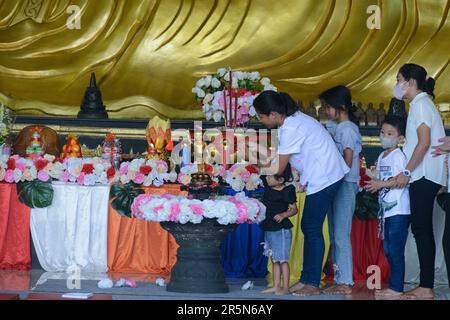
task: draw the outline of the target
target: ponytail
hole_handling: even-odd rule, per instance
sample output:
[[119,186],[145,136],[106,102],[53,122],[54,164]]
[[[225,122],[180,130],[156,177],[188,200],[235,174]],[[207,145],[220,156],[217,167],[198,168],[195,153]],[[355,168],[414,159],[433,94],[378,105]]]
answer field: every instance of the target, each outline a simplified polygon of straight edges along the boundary
[[431,96],[432,96],[434,100],[435,96],[434,92],[435,86],[435,82],[434,78],[430,77],[429,76],[426,80],[425,87],[426,90],[424,91],[426,92]]
[[353,104],[351,104],[351,105],[348,109],[348,113],[350,121],[351,121],[357,125],[359,128],[360,122],[358,118],[355,114],[358,108]]

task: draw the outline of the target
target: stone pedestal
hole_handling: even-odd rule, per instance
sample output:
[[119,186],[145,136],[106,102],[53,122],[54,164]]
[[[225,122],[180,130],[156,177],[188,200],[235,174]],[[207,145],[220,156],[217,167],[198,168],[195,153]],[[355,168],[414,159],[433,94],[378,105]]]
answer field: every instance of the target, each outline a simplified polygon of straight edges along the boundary
[[171,280],[167,287],[167,291],[173,292],[194,293],[225,293],[229,291],[228,286],[225,281],[224,272],[220,260],[220,244],[227,234],[235,230],[238,225],[221,225],[217,223],[217,219],[205,219],[199,224],[194,224],[190,223],[184,224],[169,222],[161,222],[160,225],[174,236],[179,246],[177,253],[177,261],[171,273]]

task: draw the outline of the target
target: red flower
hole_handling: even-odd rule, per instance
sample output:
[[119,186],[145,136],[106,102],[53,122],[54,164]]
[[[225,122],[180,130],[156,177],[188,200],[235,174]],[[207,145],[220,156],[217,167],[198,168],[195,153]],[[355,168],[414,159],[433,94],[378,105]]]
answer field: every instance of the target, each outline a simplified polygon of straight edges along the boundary
[[249,172],[251,173],[249,174],[257,174],[258,172],[257,168],[255,168],[255,167],[251,165],[248,165],[244,168]]
[[209,164],[205,164],[205,170],[208,175],[213,176],[214,172],[214,168],[210,165]]
[[173,140],[170,140],[167,145],[166,144],[165,150],[170,151],[172,151],[174,144],[173,145]]
[[108,168],[106,172],[108,180],[112,179],[115,175],[115,168],[111,166],[111,167]]
[[94,166],[91,164],[84,164],[82,168],[82,172],[86,174],[92,174],[94,170]]
[[152,171],[152,167],[148,165],[141,165],[140,170],[139,168],[140,173],[145,174],[143,175],[147,175],[151,173]]
[[7,169],[10,170],[15,170],[16,168],[16,163],[15,159],[11,158],[9,160],[8,158],[7,165]]
[[44,159],[40,159],[35,162],[35,166],[37,170],[37,171],[41,171],[42,170],[47,166],[48,162],[48,160]]

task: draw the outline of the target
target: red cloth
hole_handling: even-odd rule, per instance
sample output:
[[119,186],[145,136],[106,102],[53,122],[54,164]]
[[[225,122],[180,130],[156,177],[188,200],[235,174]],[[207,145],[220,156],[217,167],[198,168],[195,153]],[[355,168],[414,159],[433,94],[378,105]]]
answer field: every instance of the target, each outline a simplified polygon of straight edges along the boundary
[[[367,280],[374,272],[367,274],[367,268],[372,265],[380,266],[381,276],[381,281],[385,283],[388,282],[390,271],[389,265],[387,259],[384,254],[383,241],[377,238],[378,219],[362,220],[353,219],[351,237],[353,261],[353,275],[354,281],[358,281]],[[326,280],[333,281],[333,272],[327,275]]]
[[381,281],[385,283],[389,280],[390,270],[387,259],[384,254],[383,241],[377,238],[378,219],[362,220],[353,219],[351,237],[353,257],[353,276],[355,281],[362,280],[367,280],[367,278],[373,274],[367,274],[367,268],[372,265],[376,265],[380,267],[381,271]]
[[16,189],[16,184],[0,183],[0,269],[10,269],[27,270],[31,269],[30,238],[30,208],[19,201]]

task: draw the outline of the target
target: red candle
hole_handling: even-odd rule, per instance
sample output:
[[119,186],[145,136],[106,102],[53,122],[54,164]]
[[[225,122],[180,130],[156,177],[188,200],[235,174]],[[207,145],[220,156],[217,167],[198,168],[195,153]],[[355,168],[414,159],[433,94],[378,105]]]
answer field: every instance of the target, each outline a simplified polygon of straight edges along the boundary
[[229,74],[229,78],[230,76],[229,83],[229,103],[230,101],[229,106],[230,106],[229,111],[229,125],[227,126],[231,127],[232,125],[232,72],[230,69]]
[[234,127],[238,126],[237,125],[237,117],[238,101],[238,88],[236,88],[235,91],[235,101],[234,118]]
[[224,115],[225,123],[225,127],[227,127],[228,119],[227,114],[228,110],[227,105],[227,101],[226,97],[227,93],[227,88],[224,88],[223,92],[224,106]]

